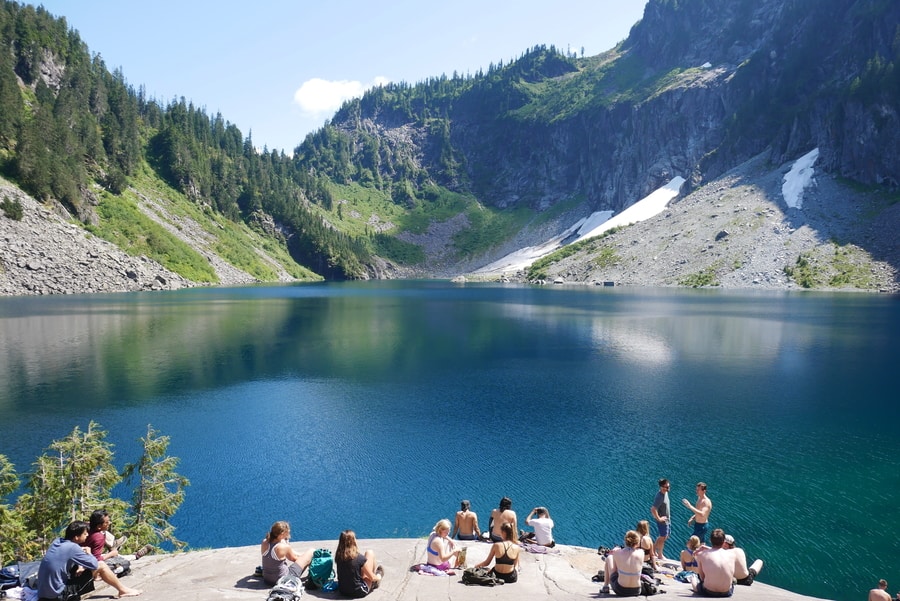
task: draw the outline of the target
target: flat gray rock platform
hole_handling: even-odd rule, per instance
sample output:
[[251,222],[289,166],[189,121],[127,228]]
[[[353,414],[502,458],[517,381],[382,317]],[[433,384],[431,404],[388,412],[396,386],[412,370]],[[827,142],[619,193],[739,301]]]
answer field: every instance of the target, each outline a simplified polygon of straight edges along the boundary
[[[562,600],[615,598],[614,594],[599,594],[600,585],[590,580],[601,567],[603,559],[592,549],[559,545],[556,553],[542,555],[523,552],[518,583],[492,587],[468,586],[461,583],[461,570],[449,578],[423,575],[411,570],[412,566],[425,561],[425,539],[360,539],[360,549],[374,549],[378,562],[386,568],[383,584],[368,597],[374,600],[425,601],[439,600],[534,599]],[[245,547],[212,549],[182,553],[147,556],[132,562],[132,574],[123,579],[126,585],[144,590],[140,599],[174,601],[265,600],[269,589],[260,579],[253,576],[255,567],[260,564],[259,545]],[[796,594],[756,581],[751,587],[737,586],[733,599],[807,601],[816,599]],[[689,587],[668,577],[663,579],[664,596],[660,600],[675,597],[694,597]],[[468,566],[482,561],[488,554],[489,544],[471,541],[468,545]],[[337,540],[290,543],[298,551],[322,547],[334,551]],[[98,582],[98,589],[85,598],[105,599],[114,597],[116,591]],[[337,592],[306,591],[303,596],[309,599],[341,599]]]

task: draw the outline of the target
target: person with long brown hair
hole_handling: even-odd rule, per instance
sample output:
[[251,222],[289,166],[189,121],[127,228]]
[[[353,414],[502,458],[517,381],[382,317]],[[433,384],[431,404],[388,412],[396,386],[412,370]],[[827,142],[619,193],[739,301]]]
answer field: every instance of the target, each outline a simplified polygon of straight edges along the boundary
[[650,529],[648,520],[641,520],[637,522],[636,530],[641,537],[639,545],[644,552],[644,563],[650,566],[653,571],[656,572],[656,557],[654,543],[652,538],[649,533]]
[[272,526],[268,534],[261,543],[262,573],[264,581],[270,585],[276,584],[279,579],[291,572],[299,577],[311,562],[314,550],[310,549],[299,555],[291,546],[289,540],[291,530],[288,521],[277,521]]
[[519,564],[519,557],[521,549],[515,542],[515,530],[512,522],[506,522],[499,528],[503,541],[493,543],[486,559],[474,567],[488,567],[494,560],[493,574],[507,583],[513,583],[517,581],[517,571]]
[[368,549],[363,554],[359,550],[355,532],[349,529],[343,531],[340,535],[338,545],[334,557],[338,582],[338,591],[344,596],[352,598],[361,598],[366,596],[378,587],[382,579],[384,572],[383,567],[376,564],[374,551]]

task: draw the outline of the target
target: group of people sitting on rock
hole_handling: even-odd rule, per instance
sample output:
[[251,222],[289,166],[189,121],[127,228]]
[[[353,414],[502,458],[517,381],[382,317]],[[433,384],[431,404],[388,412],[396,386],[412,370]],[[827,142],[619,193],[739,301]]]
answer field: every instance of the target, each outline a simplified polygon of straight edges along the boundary
[[[119,555],[119,548],[126,542],[126,537],[116,538],[109,533],[110,519],[107,510],[93,511],[88,522],[76,520],[68,524],[63,537],[54,540],[39,564],[37,581],[39,601],[57,600],[66,595],[78,595],[92,590],[94,580],[101,580],[117,590],[117,598],[139,596],[143,591],[123,585],[108,562]],[[148,545],[138,551],[134,557],[139,558],[153,549]]]
[[[491,573],[505,582],[512,583],[517,581],[521,547],[516,515],[509,497],[503,497],[498,506],[492,511],[488,530],[484,532],[479,529],[477,516],[471,509],[469,501],[462,501],[453,527],[449,519],[442,519],[437,522],[427,540],[425,561],[422,565],[422,571],[437,575],[450,575],[456,569],[465,567],[465,552],[467,548],[456,543],[453,538],[464,541],[483,541],[492,543],[487,558],[473,567],[491,568]],[[351,530],[341,532],[334,558],[338,592],[345,597],[356,598],[365,597],[379,586],[384,573],[383,567],[378,565],[373,550],[359,551],[355,533]],[[313,548],[299,554],[290,544],[290,525],[282,520],[273,524],[260,547],[262,576],[266,584],[273,585],[290,573],[300,578],[312,561],[314,552]],[[522,542],[550,547],[556,544],[552,537],[553,521],[545,507],[535,507],[527,516],[526,523],[535,529],[532,533],[521,531]]]
[[[348,598],[361,598],[366,596],[378,587],[384,574],[383,566],[377,564],[373,550],[360,551],[355,532],[351,530],[344,530],[340,535],[334,558],[339,593]],[[273,524],[268,534],[261,543],[262,572],[263,580],[270,585],[274,585],[283,577],[293,573],[299,578],[312,562],[314,550],[310,549],[300,554],[290,545],[290,525],[284,521],[278,521]]]
[[[681,570],[697,575],[689,580],[695,593],[707,597],[732,597],[735,584],[750,586],[763,566],[762,560],[757,560],[748,568],[746,554],[743,549],[736,547],[732,536],[717,527],[710,535],[711,546],[706,546],[696,534],[690,537],[685,548],[680,555]],[[657,570],[657,561],[662,562],[664,558],[658,558],[652,539],[649,535],[649,523],[641,520],[635,530],[630,530],[625,534],[623,547],[617,547],[609,552],[605,560],[604,583],[600,593],[609,593],[611,589],[618,596],[636,597],[642,595],[642,575],[652,576]]]
[[[517,529],[518,522],[509,497],[503,497],[491,514],[488,529],[482,533],[469,501],[463,500],[452,526],[449,519],[441,519],[435,525],[427,540],[425,558],[420,571],[436,575],[454,575],[454,570],[465,567],[466,548],[452,540],[491,542],[487,558],[472,567],[490,568],[493,575],[507,583],[517,582],[521,550],[531,544],[549,548],[556,545],[552,532],[554,524],[546,507],[536,507],[529,512],[525,522],[534,529],[528,533]],[[711,546],[707,546],[698,535],[691,536],[680,556],[681,570],[696,574],[691,583],[697,595],[711,597],[728,597],[733,594],[734,584],[750,585],[763,566],[760,559],[748,566],[745,551],[735,546],[733,537],[717,527],[710,535]],[[642,575],[652,576],[661,564],[675,568],[678,564],[661,557],[661,546],[654,544],[648,521],[642,520],[624,535],[624,546],[609,551],[605,559],[602,593],[614,592],[619,596],[640,596]],[[360,552],[354,532],[347,530],[341,533],[334,559],[338,580],[338,591],[345,596],[355,598],[364,597],[377,588],[385,571],[377,564],[373,550]],[[285,522],[276,522],[261,547],[263,579],[271,585],[290,572],[300,576],[313,559],[313,549],[298,554],[289,544],[290,526]]]
[[452,537],[462,540],[489,540],[495,543],[502,542],[502,525],[508,523],[512,525],[513,533],[511,540],[532,543],[550,548],[555,546],[552,532],[554,523],[546,507],[535,507],[526,517],[526,524],[533,528],[534,532],[527,532],[518,529],[518,521],[516,513],[512,509],[512,501],[507,497],[502,497],[497,508],[492,510],[487,531],[482,532],[479,527],[477,514],[471,510],[471,506],[468,500],[461,501],[461,508],[456,514],[454,526],[452,530]]

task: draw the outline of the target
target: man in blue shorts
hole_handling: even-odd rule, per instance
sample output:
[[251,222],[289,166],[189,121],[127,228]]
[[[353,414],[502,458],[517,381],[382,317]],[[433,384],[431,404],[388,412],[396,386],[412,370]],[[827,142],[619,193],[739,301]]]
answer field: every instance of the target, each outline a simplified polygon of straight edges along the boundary
[[682,499],[682,502],[693,514],[688,521],[689,526],[692,522],[694,529],[692,534],[698,536],[701,543],[705,543],[708,530],[708,522],[712,507],[712,501],[707,495],[707,486],[704,482],[700,482],[696,485],[697,497],[696,506],[691,504],[687,499]]
[[670,483],[665,477],[658,481],[659,488],[650,511],[656,523],[657,531],[657,538],[655,542],[655,552],[657,560],[664,560],[664,545],[669,534],[670,518],[670,507],[668,494],[670,487]]

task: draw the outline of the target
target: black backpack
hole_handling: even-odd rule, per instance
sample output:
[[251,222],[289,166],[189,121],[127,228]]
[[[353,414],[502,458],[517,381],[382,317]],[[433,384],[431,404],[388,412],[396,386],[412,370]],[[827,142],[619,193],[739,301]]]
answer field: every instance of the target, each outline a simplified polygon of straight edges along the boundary
[[480,567],[474,567],[464,570],[462,577],[462,583],[468,585],[494,586],[498,584],[503,585],[504,581],[492,573],[488,568]]
[[3,567],[0,571],[0,590],[22,586],[27,586],[30,588],[37,589],[37,576],[40,560],[29,562],[20,562]]
[[112,571],[117,577],[121,577],[131,573],[130,561],[122,556],[114,556],[105,560],[105,562]]
[[646,597],[658,594],[660,591],[659,586],[662,582],[657,578],[655,579],[642,573],[641,580],[641,595]]

